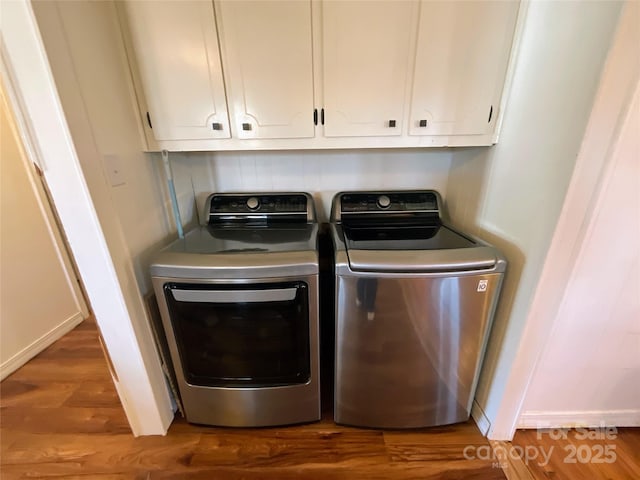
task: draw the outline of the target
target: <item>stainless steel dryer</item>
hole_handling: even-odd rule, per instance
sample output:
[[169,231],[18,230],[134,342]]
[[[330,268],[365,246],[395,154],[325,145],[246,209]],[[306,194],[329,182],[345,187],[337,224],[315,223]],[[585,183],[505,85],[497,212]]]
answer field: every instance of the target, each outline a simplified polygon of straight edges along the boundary
[[336,295],[336,334],[334,418],[337,423],[357,426],[387,428],[415,428],[466,421],[469,417],[480,368],[506,264],[504,257],[494,248],[479,239],[457,231],[443,222],[441,197],[434,191],[356,192],[338,194],[333,200],[331,228],[335,251]]
[[320,419],[318,321],[318,280],[317,225],[312,198],[305,193],[212,194],[206,202],[206,222],[160,252],[152,262],[151,275],[187,421],[194,423],[224,426],[266,426],[310,422]]

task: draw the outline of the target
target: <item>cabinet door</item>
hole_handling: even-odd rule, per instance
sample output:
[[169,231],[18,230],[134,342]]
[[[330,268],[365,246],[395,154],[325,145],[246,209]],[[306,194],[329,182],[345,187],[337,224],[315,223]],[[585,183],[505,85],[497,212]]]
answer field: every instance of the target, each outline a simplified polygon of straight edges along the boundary
[[494,130],[512,43],[519,3],[514,1],[445,1],[421,0],[414,81],[412,95],[409,134],[414,135],[469,135],[490,133]]
[[402,135],[405,115],[405,97],[412,40],[415,36],[416,21],[415,17],[416,3],[411,1],[378,0],[374,1],[326,1],[322,3],[322,80],[325,116],[324,134],[329,137],[348,136],[370,136]]
[[226,138],[230,137],[223,80],[215,24],[214,12],[212,3],[199,1],[145,1],[131,0],[124,3],[124,8],[136,61],[153,128],[154,135],[157,140],[174,140]]
[[215,3],[228,91],[228,99],[234,138],[288,138],[313,137],[315,133],[313,118],[313,82],[311,16],[311,0],[263,1],[236,1],[222,0]]

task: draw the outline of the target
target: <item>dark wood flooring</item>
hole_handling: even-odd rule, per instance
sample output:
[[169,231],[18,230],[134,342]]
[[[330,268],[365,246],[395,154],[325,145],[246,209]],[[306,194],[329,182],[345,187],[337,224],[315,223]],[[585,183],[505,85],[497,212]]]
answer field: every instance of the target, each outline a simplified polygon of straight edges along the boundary
[[[47,349],[0,384],[0,479],[5,480],[43,478],[112,480],[201,479],[245,479],[250,480],[333,479],[416,479],[504,479],[505,475],[492,459],[465,459],[465,453],[489,445],[472,421],[459,425],[406,432],[380,431],[335,426],[328,411],[320,423],[282,428],[250,429],[217,428],[189,425],[178,416],[166,436],[133,438],[108,372],[107,366],[98,342],[96,324],[90,319]],[[562,465],[554,465],[552,470],[534,471],[534,478],[599,478],[624,479],[613,470],[608,476],[574,476]],[[632,472],[636,472],[640,442],[636,434],[632,434],[631,450],[619,457]],[[532,438],[517,436],[516,441],[531,442]],[[508,470],[509,478],[516,478],[514,469]]]

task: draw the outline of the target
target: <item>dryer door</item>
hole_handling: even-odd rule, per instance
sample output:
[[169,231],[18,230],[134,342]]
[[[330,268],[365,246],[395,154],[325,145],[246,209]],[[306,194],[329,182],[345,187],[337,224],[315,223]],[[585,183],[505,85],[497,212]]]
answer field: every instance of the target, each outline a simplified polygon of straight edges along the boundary
[[309,309],[308,286],[303,282],[220,285],[170,283],[164,284],[164,292],[185,380],[192,385],[219,387],[262,387],[308,383],[310,376],[309,328]]

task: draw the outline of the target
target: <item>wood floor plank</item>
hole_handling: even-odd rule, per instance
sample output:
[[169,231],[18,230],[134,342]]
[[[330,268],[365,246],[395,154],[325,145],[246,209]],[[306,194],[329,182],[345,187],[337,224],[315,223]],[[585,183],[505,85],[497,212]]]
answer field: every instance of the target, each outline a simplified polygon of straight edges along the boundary
[[[72,392],[63,402],[63,406],[68,407],[86,407],[91,408],[95,407],[116,408],[123,410],[117,394],[111,383],[99,382],[82,382],[80,385],[76,384],[76,388]],[[124,410],[122,414],[124,418]]]
[[387,465],[389,461],[381,433],[372,431],[319,433],[292,428],[278,432],[258,431],[259,435],[236,432],[214,435],[204,435],[190,462],[190,466],[232,466],[246,468],[285,467],[295,467],[316,468],[329,465],[333,468],[357,468],[363,465]]
[[505,480],[505,476],[501,468],[492,466],[486,462],[474,460],[473,461],[455,462],[437,461],[395,464],[390,467],[386,478],[393,479],[397,478],[417,480],[460,480],[464,479],[479,480]]
[[429,477],[419,476],[411,476],[393,477],[389,470],[377,468],[369,470],[362,469],[352,470],[337,469],[329,467],[325,467],[317,469],[308,469],[304,468],[296,469],[279,468],[265,469],[242,469],[235,467],[220,467],[208,469],[190,470],[184,473],[152,471],[148,480],[208,480],[213,479],[236,480],[356,480],[388,480],[392,478],[401,478],[405,480],[423,480]]
[[111,377],[106,367],[104,358],[102,357],[92,362],[87,361],[81,362],[74,358],[52,359],[48,359],[44,358],[29,362],[8,377],[13,380],[29,382],[61,382],[63,383],[71,378],[79,382],[90,381],[98,381],[107,383],[111,383]]
[[8,467],[2,471],[2,480],[25,480],[42,479],[65,480],[146,480],[150,478],[150,471],[111,473],[93,473],[90,475],[83,474],[81,465],[76,471],[70,471],[66,469],[59,470],[55,464],[46,465],[46,469],[26,472],[19,469],[13,466]]
[[54,408],[62,406],[74,393],[78,388],[78,384],[71,382],[50,382],[44,383],[13,379],[11,377],[0,383],[0,407],[20,406],[29,405],[44,405],[50,408]]
[[208,480],[213,479],[236,480],[298,480],[302,479],[311,480],[390,480],[394,479],[415,480],[496,480],[505,478],[499,469],[487,470],[467,470],[463,471],[444,468],[438,471],[422,466],[412,466],[408,468],[401,468],[373,466],[369,469],[365,468],[351,469],[339,469],[328,467],[313,469],[302,468],[298,469],[285,469],[281,468],[248,470],[231,467],[223,467],[201,470],[190,470],[182,473],[154,471],[149,476],[149,480]]
[[[428,446],[422,443],[417,443],[413,444],[405,444],[387,447],[391,461],[399,463],[430,462],[433,461],[449,462],[458,460],[464,462],[464,449],[456,445]],[[491,461],[487,464],[491,465]]]
[[92,480],[144,480],[149,477],[149,472],[145,470],[138,472],[129,471],[118,473],[103,473],[93,472],[89,475],[83,473],[85,470],[81,463],[76,463],[68,462],[63,464],[59,463],[44,463],[31,466],[27,468],[23,465],[4,465],[2,469],[2,480],[24,480],[37,478],[48,479],[60,479],[69,480],[73,479]]
[[56,408],[56,414],[52,415],[51,408],[13,407],[1,407],[0,412],[0,420],[2,428],[6,435],[10,435],[9,431],[16,430],[37,434],[94,433],[131,433],[131,429],[121,408],[90,408],[62,407]]
[[[40,354],[40,359],[54,359],[62,357],[66,359],[77,359],[85,361],[88,359],[103,359],[103,352],[99,347],[82,345],[71,345],[67,346],[63,345],[55,345]],[[93,337],[89,337],[87,341],[93,342]]]
[[30,434],[20,433],[14,435],[11,443],[2,453],[3,472],[6,465],[19,465],[36,472],[44,465],[57,464],[61,470],[66,468],[71,474],[77,470],[79,464],[86,475],[112,473],[138,472],[143,470],[170,469],[181,471],[187,468],[190,459],[200,440],[199,435],[176,435],[171,437],[153,436],[135,438],[130,434],[55,434],[55,442],[51,442],[51,436],[44,434]]

